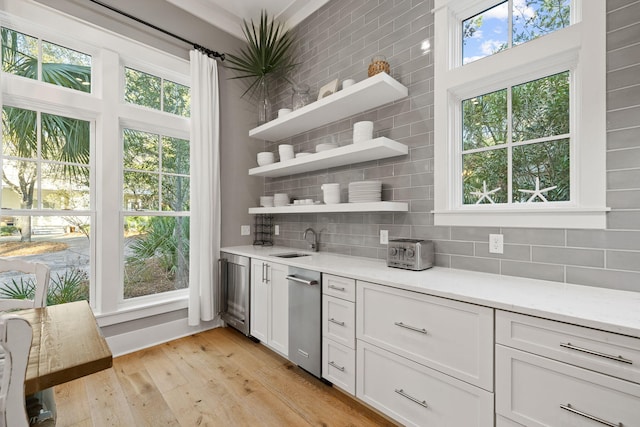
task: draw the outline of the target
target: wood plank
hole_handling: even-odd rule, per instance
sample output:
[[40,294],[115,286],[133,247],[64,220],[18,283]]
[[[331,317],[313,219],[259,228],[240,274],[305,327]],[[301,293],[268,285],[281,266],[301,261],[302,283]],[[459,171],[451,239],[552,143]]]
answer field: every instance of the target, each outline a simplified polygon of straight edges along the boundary
[[[395,425],[357,401],[306,373],[264,346],[253,342],[236,331],[228,328],[218,328],[114,359],[112,368],[56,388],[59,427],[173,425],[188,427],[199,425],[226,426],[258,425],[263,426],[302,426],[315,425],[338,426],[378,426]],[[75,416],[68,416],[67,412],[84,412]]]
[[33,330],[32,347],[30,353],[25,382],[25,393],[30,394],[106,369],[112,366],[112,354],[97,325],[95,318],[86,300],[46,307],[19,311],[15,312],[29,321]]

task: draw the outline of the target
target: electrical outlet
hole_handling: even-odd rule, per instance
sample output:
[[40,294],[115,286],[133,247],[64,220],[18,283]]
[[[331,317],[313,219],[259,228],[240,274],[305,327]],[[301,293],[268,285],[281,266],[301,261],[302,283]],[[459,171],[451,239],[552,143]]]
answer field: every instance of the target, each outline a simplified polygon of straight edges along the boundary
[[380,230],[380,244],[388,244],[388,230]]
[[490,234],[489,237],[489,252],[492,253],[503,254],[504,250],[504,242],[503,235],[501,234]]
[[280,235],[280,230],[279,225],[275,225],[274,230],[274,234],[276,235]]
[[242,225],[241,228],[241,236],[246,236],[250,235],[250,225]]

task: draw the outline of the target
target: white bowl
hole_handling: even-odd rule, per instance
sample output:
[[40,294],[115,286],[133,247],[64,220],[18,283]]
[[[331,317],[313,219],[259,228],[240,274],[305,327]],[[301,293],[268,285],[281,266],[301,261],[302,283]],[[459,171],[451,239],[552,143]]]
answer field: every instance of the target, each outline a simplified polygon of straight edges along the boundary
[[301,153],[296,153],[295,156],[297,158],[307,156],[312,154],[314,153],[304,152],[299,152]]
[[283,117],[288,114],[292,112],[292,109],[287,108],[283,108],[278,110],[278,118]]
[[333,149],[338,148],[338,144],[334,143],[321,143],[316,145],[316,152],[320,152],[329,150]]
[[257,162],[259,166],[262,166],[274,163],[275,159],[274,153],[272,152],[261,152],[257,154]]

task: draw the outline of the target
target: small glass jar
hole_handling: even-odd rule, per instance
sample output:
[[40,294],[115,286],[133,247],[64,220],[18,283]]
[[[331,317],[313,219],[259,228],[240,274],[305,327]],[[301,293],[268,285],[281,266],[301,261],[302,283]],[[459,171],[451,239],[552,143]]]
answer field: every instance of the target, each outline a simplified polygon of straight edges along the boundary
[[375,55],[372,59],[370,64],[368,68],[368,76],[370,77],[381,72],[390,73],[390,67],[387,61],[385,56],[381,55]]
[[296,110],[310,103],[311,99],[310,94],[310,87],[305,84],[297,84],[293,86],[292,103],[292,110]]

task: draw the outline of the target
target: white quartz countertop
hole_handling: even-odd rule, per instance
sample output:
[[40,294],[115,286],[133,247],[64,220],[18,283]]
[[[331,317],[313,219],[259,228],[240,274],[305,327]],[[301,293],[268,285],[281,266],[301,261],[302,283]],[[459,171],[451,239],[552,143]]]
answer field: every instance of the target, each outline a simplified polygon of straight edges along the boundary
[[[422,271],[412,271],[386,267],[386,261],[320,252],[311,252],[285,247],[234,246],[222,248],[221,251],[265,260],[272,262],[375,283],[417,292],[453,299],[504,310],[521,313],[623,334],[640,338],[640,292],[631,292],[531,279],[436,267]],[[295,258],[280,258],[273,255],[293,252],[311,255]]]

